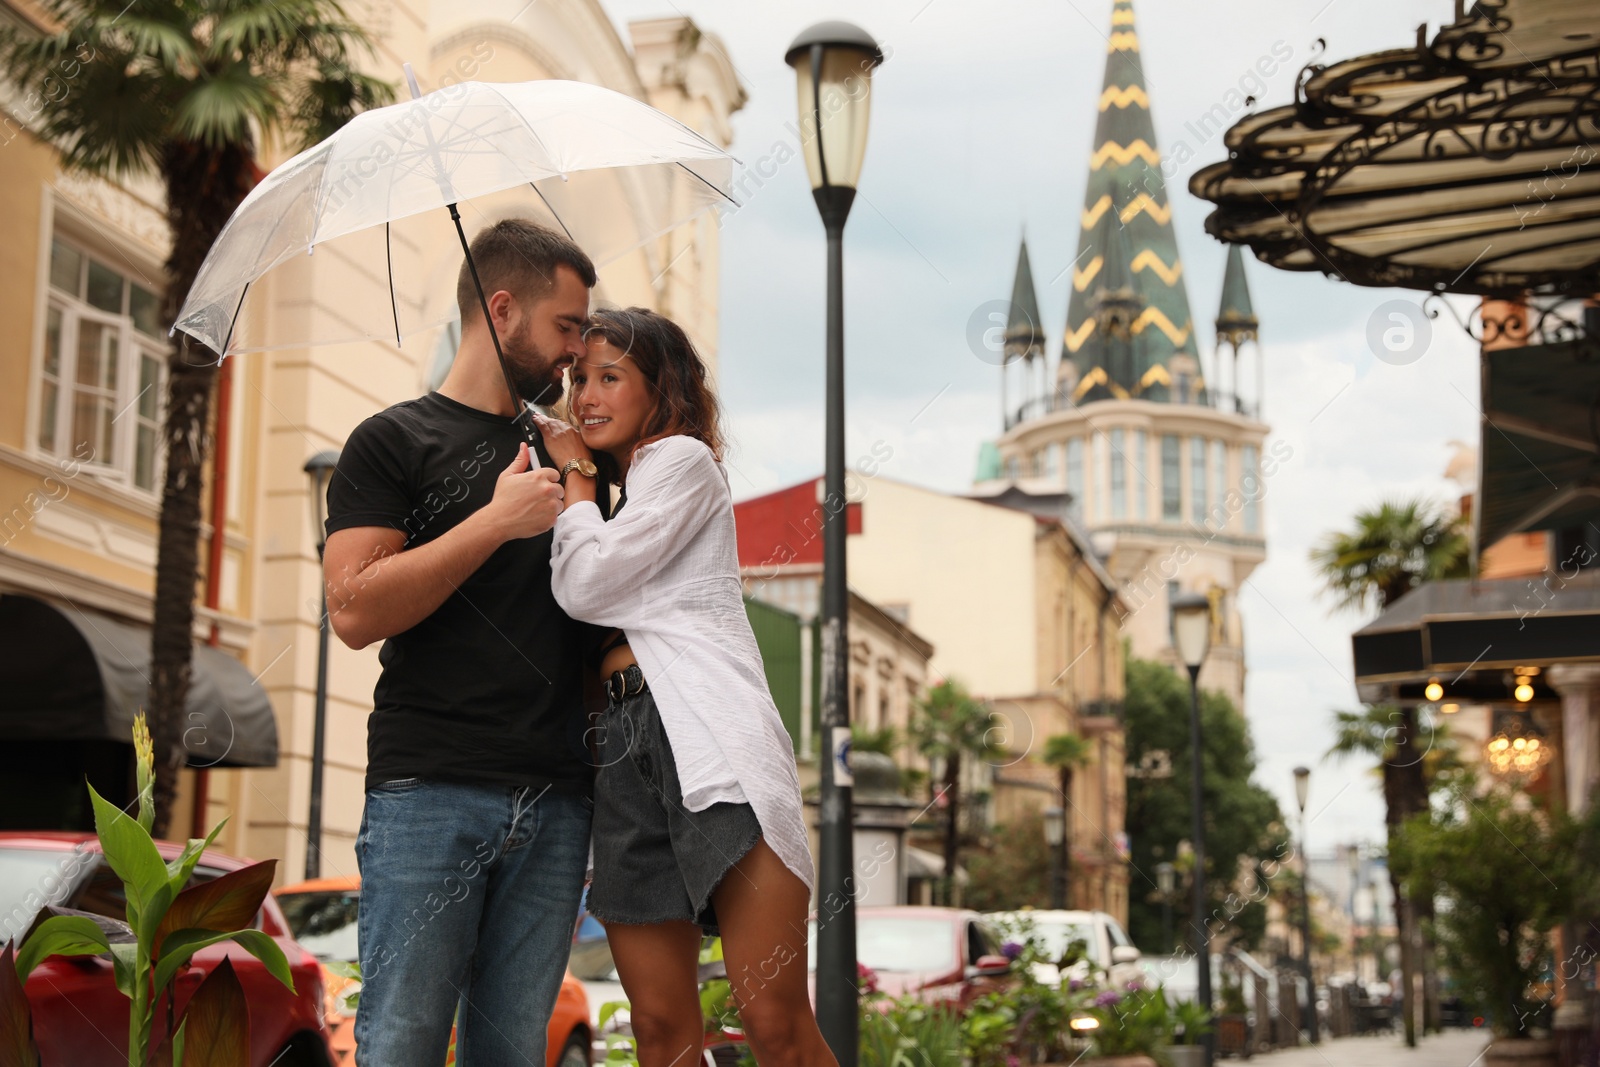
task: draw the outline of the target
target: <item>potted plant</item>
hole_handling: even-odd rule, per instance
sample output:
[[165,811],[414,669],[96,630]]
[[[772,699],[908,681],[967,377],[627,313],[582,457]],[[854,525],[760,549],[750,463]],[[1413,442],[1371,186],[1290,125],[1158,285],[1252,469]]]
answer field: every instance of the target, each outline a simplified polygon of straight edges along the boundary
[[1498,789],[1480,796],[1462,792],[1442,811],[1419,813],[1402,827],[1393,861],[1413,899],[1441,896],[1450,906],[1437,909],[1436,937],[1464,1002],[1486,1017],[1495,1037],[1482,1062],[1530,1067],[1556,1067],[1557,1045],[1548,1037],[1550,997],[1540,995],[1540,978],[1555,966],[1549,933],[1572,914],[1575,888],[1584,882],[1585,872],[1574,868],[1580,833],[1570,816],[1540,810],[1525,796]]
[[1224,974],[1222,985],[1222,1011],[1215,1024],[1218,1037],[1217,1049],[1218,1055],[1234,1055],[1242,1058],[1250,1056],[1249,1009],[1245,999],[1241,979]]
[[1205,1067],[1205,1049],[1202,1043],[1203,1039],[1212,1029],[1210,1013],[1196,1001],[1182,1001],[1173,1007],[1171,1016],[1173,1023],[1171,1045],[1165,1052],[1173,1067]]
[[1106,990],[1097,994],[1084,1014],[1096,1024],[1091,1028],[1093,1057],[1090,1061],[1100,1067],[1171,1067],[1166,1052],[1172,1029],[1169,1009],[1164,994],[1158,989],[1146,989],[1133,982],[1126,991]]

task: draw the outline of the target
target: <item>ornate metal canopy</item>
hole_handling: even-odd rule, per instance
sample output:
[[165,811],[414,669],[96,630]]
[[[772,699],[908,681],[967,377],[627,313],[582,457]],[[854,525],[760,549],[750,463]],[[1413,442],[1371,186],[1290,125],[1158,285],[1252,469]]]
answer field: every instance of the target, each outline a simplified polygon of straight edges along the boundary
[[1300,71],[1293,104],[1246,117],[1226,132],[1229,160],[1201,169],[1190,181],[1191,192],[1218,205],[1206,222],[1207,231],[1226,242],[1248,244],[1260,259],[1286,270],[1318,270],[1357,284],[1508,297],[1527,292],[1589,296],[1600,289],[1600,12],[1594,0],[1481,0],[1464,13],[1458,0],[1456,22],[1441,28],[1430,43],[1420,26],[1415,45],[1326,65],[1312,64]]

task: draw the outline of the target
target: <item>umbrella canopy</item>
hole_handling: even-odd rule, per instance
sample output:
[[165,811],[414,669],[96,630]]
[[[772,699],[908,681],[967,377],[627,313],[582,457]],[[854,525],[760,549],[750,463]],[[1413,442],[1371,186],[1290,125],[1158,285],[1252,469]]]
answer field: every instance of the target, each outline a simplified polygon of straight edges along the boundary
[[[733,160],[723,150],[673,118],[624,94],[586,83],[547,80],[515,84],[461,83],[412,100],[359,114],[335,135],[278,166],[249,194],[226,225],[202,266],[174,326],[219,353],[378,338],[402,339],[455,316],[453,302],[432,308],[397,296],[394,280],[395,252],[406,255],[449,227],[443,210],[467,199],[530,185],[553,219],[598,264],[603,264],[720,204],[735,204],[730,194]],[[266,340],[242,343],[235,326],[249,312],[249,286],[278,266],[315,250],[343,257],[388,283],[342,301],[339,317],[281,317]]]
[[1225,133],[1229,159],[1202,169],[1190,181],[1191,192],[1218,205],[1206,221],[1207,231],[1226,242],[1249,244],[1261,260],[1287,270],[1319,270],[1357,284],[1507,296],[1526,290],[1587,295],[1600,286],[1600,24],[1592,0],[1480,0],[1428,42],[1420,28],[1416,45],[1302,70],[1293,104],[1246,117]]

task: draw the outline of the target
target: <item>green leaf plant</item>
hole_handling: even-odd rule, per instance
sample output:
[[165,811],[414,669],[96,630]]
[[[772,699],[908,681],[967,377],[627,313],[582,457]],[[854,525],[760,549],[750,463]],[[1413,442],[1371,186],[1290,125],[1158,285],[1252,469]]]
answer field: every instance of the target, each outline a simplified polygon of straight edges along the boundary
[[[5,1037],[0,1043],[0,1067],[42,1067],[31,1037],[31,1018],[23,987],[33,969],[48,956],[110,955],[116,986],[130,1000],[128,1067],[247,1067],[249,1047],[248,1006],[237,975],[227,958],[211,970],[179,1014],[172,1001],[173,982],[198,950],[230,940],[260,960],[269,972],[292,991],[293,983],[286,957],[273,939],[251,926],[273,881],[276,860],[260,862],[193,886],[188,885],[197,861],[227,822],[219,823],[205,839],[190,839],[177,857],[165,862],[151,834],[154,814],[152,741],[142,712],[133,725],[138,813],[132,817],[89,788],[101,852],[124,886],[129,941],[114,943],[100,923],[85,915],[55,914],[36,923],[19,949],[8,943],[0,957],[0,1011]],[[158,1041],[154,1030],[158,1009],[164,1009],[165,1023]]]

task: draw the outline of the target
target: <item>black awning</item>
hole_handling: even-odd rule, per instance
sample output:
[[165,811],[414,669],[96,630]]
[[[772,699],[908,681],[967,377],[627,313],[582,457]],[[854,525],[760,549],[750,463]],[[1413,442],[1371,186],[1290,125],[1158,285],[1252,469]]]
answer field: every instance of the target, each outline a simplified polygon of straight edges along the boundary
[[[147,700],[150,652],[150,629],[75,606],[63,607],[20,594],[0,597],[0,740],[109,740],[130,743],[134,716]],[[277,764],[278,740],[274,712],[265,693],[242,663],[218,649],[198,643],[194,650],[192,677],[182,734],[191,767],[265,767]]]
[[1550,572],[1536,579],[1466,580],[1430,582],[1417,587],[1387,608],[1376,620],[1352,635],[1356,683],[1414,680],[1442,672],[1600,661],[1600,589],[1587,572],[1578,579],[1576,570],[1569,577]]

